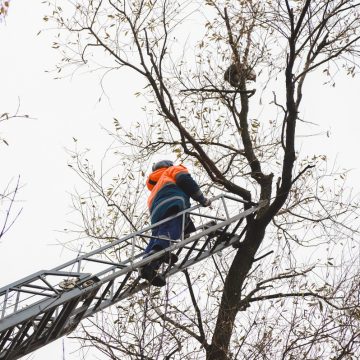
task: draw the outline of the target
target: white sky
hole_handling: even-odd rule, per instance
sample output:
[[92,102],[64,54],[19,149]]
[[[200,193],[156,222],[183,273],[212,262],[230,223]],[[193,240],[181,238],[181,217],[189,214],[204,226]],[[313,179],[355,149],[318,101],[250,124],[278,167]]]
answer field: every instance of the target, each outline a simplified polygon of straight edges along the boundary
[[[0,244],[0,287],[38,270],[52,268],[74,256],[53,245],[64,236],[56,231],[64,228],[71,219],[70,193],[78,181],[76,177],[67,166],[68,157],[64,148],[73,148],[73,137],[78,138],[81,144],[91,147],[99,156],[109,141],[100,126],[111,126],[113,116],[127,120],[141,116],[139,101],[132,96],[140,83],[132,77],[130,83],[127,78],[119,83],[109,80],[109,90],[116,100],[110,108],[108,101],[97,102],[101,91],[97,76],[89,74],[78,75],[71,79],[55,81],[52,75],[44,72],[56,65],[57,53],[51,48],[52,32],[35,36],[44,26],[42,18],[46,13],[46,7],[39,2],[12,0],[6,24],[0,24],[0,112],[15,112],[19,97],[21,102],[20,113],[25,113],[36,119],[16,119],[0,127],[0,135],[6,138],[10,146],[0,145],[0,190],[12,178],[20,174],[24,187],[18,196],[22,201],[23,212],[15,225]],[[358,168],[358,156],[360,125],[358,100],[360,84],[360,79],[338,78],[336,88],[322,87],[320,77],[308,84],[308,91],[304,96],[303,118],[320,124],[318,132],[331,131],[330,139],[324,135],[311,139],[311,149],[306,143],[302,148],[310,153],[322,153],[330,155],[342,167],[354,169],[349,178],[349,185],[353,186],[356,194],[359,190],[360,174]],[[32,354],[29,358],[36,360],[63,360],[62,341],[58,341]],[[66,359],[78,359],[77,353],[71,354],[70,340],[65,339]]]

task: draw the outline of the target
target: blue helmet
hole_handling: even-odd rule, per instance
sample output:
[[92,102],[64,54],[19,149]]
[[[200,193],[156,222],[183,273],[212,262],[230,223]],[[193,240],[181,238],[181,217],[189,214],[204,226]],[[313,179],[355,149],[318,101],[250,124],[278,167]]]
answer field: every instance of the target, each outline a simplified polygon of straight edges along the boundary
[[153,171],[157,170],[161,168],[167,168],[173,166],[173,161],[169,160],[162,160],[158,162],[157,162],[152,165],[152,171]]

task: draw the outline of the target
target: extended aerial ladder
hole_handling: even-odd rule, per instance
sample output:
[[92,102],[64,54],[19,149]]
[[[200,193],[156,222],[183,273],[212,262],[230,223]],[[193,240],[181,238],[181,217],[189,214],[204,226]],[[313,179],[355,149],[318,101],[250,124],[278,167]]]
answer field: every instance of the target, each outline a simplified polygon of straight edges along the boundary
[[[0,289],[0,360],[12,360],[17,359],[73,331],[81,320],[128,297],[150,285],[139,277],[137,270],[147,264],[162,257],[168,252],[175,253],[178,257],[178,261],[162,270],[167,278],[231,246],[237,246],[246,230],[245,218],[260,209],[263,204],[248,204],[247,210],[243,210],[245,202],[237,198],[223,194],[212,198],[212,210],[203,208],[198,205],[146,228],[123,237],[91,252],[82,255],[51,270],[42,270]],[[172,219],[177,216],[192,216],[197,230],[187,237],[183,233],[181,239],[174,241],[170,247],[145,258],[143,250],[147,241],[152,238],[151,233],[152,229],[160,224]],[[230,213],[237,214],[230,217]]]

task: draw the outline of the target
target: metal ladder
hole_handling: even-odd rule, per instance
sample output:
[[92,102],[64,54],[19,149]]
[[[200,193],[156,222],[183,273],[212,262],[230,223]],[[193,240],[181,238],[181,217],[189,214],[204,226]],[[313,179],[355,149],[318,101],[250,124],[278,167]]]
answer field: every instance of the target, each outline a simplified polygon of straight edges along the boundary
[[[212,209],[204,208],[197,205],[146,228],[128,235],[91,252],[84,254],[49,271],[43,270],[8,285],[0,289],[0,360],[12,360],[17,359],[73,331],[81,320],[143,289],[150,285],[138,276],[138,269],[170,252],[175,253],[178,257],[178,262],[167,266],[163,273],[167,277],[183,270],[230,246],[238,244],[246,229],[243,220],[263,206],[262,204],[252,204],[247,210],[243,210],[244,201],[225,194],[212,198]],[[197,230],[187,237],[183,233],[181,239],[172,242],[170,247],[145,258],[143,251],[147,241],[152,238],[151,229],[178,216],[189,216],[193,218]],[[229,213],[238,214],[231,217]]]

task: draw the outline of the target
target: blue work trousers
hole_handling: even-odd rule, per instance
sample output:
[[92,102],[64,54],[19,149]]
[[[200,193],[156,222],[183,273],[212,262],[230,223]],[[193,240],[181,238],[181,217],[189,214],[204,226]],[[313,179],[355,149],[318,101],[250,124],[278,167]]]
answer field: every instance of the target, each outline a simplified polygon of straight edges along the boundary
[[151,239],[148,245],[145,250],[146,254],[153,250],[159,251],[165,249],[171,245],[170,241],[163,239],[163,236],[172,240],[179,240],[181,236],[182,230],[182,216],[180,215],[158,226],[152,230],[152,236],[155,237]]

